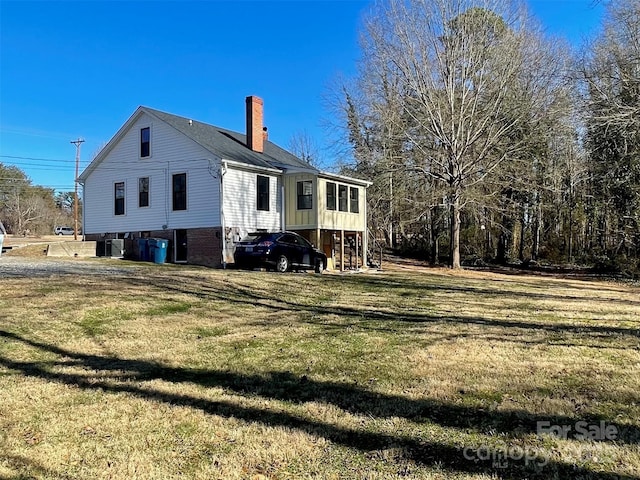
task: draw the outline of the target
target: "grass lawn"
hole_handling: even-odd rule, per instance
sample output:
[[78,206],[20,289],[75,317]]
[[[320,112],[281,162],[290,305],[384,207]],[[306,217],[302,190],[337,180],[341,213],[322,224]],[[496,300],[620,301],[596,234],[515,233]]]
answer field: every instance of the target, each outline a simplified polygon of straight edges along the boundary
[[60,275],[47,278],[0,278],[0,478],[85,479],[333,479],[464,479],[515,478],[640,479],[640,288],[613,282],[397,267],[378,273],[346,275],[283,274],[221,270],[99,260],[122,270],[121,275]]

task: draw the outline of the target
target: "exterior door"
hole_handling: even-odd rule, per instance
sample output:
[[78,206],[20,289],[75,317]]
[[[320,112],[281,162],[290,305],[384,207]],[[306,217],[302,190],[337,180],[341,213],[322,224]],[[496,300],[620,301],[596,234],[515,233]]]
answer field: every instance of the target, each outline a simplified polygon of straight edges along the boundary
[[174,242],[175,248],[174,257],[176,263],[186,263],[187,261],[188,250],[187,247],[187,230],[179,229],[174,231]]

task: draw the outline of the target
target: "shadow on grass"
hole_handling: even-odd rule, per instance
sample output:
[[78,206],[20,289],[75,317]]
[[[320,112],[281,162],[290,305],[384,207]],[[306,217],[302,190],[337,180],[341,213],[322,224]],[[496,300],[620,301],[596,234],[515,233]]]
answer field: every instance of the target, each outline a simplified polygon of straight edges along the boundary
[[15,456],[0,454],[0,462],[3,462],[15,470],[24,471],[21,474],[9,477],[0,477],[4,480],[28,480],[38,478],[46,478],[54,480],[77,480],[77,478],[73,476],[58,473],[45,468],[31,459],[21,456]]
[[[402,417],[415,422],[431,422],[442,426],[473,430],[479,433],[501,432],[512,440],[536,432],[536,421],[547,421],[554,425],[574,425],[578,419],[567,417],[540,417],[524,411],[488,411],[426,399],[413,400],[405,397],[376,393],[356,385],[317,381],[283,372],[269,372],[264,375],[247,375],[231,372],[167,367],[157,363],[109,356],[83,354],[29,339],[15,333],[0,330],[0,337],[6,341],[17,342],[59,356],[58,360],[46,362],[16,361],[0,356],[0,366],[26,376],[77,387],[114,393],[126,393],[140,398],[197,409],[209,414],[238,419],[267,426],[291,428],[366,453],[400,448],[404,459],[454,472],[469,472],[498,473],[501,478],[560,478],[640,480],[640,477],[598,472],[566,462],[548,460],[543,449],[531,458],[509,459],[507,463],[496,468],[495,459],[469,460],[468,451],[491,446],[446,443],[399,434],[395,435],[346,428],[282,411],[272,411],[268,406],[261,408],[242,406],[229,401],[215,401],[188,395],[169,393],[146,387],[140,381],[161,380],[175,384],[188,383],[209,387],[223,388],[231,393],[253,398],[276,400],[297,404],[308,402],[321,402],[333,405],[347,412],[379,418]],[[637,444],[640,438],[638,427],[634,425],[619,426],[618,443]],[[64,373],[59,369],[70,366],[84,369],[86,374]],[[581,419],[594,422],[608,419]]]
[[[427,295],[431,292],[443,292],[475,294],[501,298],[506,296],[515,298],[564,301],[565,302],[583,302],[589,298],[589,290],[602,291],[585,285],[571,285],[572,289],[585,291],[585,296],[569,295],[561,293],[553,293],[554,289],[564,288],[563,283],[541,280],[536,277],[536,283],[527,283],[519,286],[527,291],[517,291],[503,287],[504,282],[510,285],[518,284],[517,280],[503,279],[460,278],[453,276],[430,276],[430,283],[419,281],[419,275],[405,276],[352,275],[350,276],[327,276],[329,282],[334,282],[341,285],[352,285],[373,290],[386,289],[407,289],[412,291],[417,295]],[[610,296],[601,300],[616,304],[631,306],[640,306],[640,300],[623,299]],[[453,283],[463,281],[465,286],[458,286]],[[544,289],[545,293],[534,291]]]
[[[162,290],[195,296],[204,299],[221,301],[239,304],[258,306],[281,311],[306,312],[321,315],[334,315],[344,318],[356,318],[360,320],[411,323],[417,324],[434,322],[455,323],[542,332],[575,334],[593,337],[598,336],[604,337],[621,336],[640,338],[640,321],[637,328],[630,328],[596,325],[509,320],[468,316],[446,315],[424,312],[388,311],[363,307],[354,307],[308,304],[288,299],[274,293],[260,292],[251,287],[243,287],[237,284],[231,286],[220,283],[211,286],[205,282],[194,286],[194,278],[187,276],[183,278],[176,276],[170,284],[154,279],[144,280],[128,279],[133,285],[151,285]],[[463,291],[469,293],[469,289],[450,286],[437,287],[416,283],[410,280],[393,279],[390,283],[378,278],[364,277],[349,280],[346,287],[342,283],[342,277],[337,279],[327,276],[326,282],[335,284],[332,288],[368,289],[372,284],[375,290],[389,289],[390,284],[402,288],[414,289],[418,293],[433,288],[449,291]],[[496,289],[491,289],[495,294],[521,296],[528,299],[536,295],[522,294]],[[579,297],[551,297],[566,300]],[[476,293],[474,288],[470,293]],[[542,297],[548,296],[537,294]]]

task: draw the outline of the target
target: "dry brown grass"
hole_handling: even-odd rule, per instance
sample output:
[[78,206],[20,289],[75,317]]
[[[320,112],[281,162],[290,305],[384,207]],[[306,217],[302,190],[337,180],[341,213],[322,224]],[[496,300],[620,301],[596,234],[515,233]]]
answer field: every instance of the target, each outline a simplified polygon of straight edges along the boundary
[[3,255],[14,257],[22,257],[35,258],[47,256],[46,255],[47,244],[38,243],[34,244],[30,244],[20,245],[19,247],[15,247],[10,251]]
[[[104,260],[100,264],[117,264],[129,272],[116,277],[102,276],[0,279],[0,445],[0,478],[218,478],[222,479],[365,478],[477,478],[640,478],[640,288],[609,282],[387,266],[384,273],[349,275],[276,274],[137,264]],[[615,426],[619,431],[616,440],[592,441],[560,438],[536,433],[540,421],[575,427],[577,421]],[[533,459],[516,458],[519,451],[528,453]]]

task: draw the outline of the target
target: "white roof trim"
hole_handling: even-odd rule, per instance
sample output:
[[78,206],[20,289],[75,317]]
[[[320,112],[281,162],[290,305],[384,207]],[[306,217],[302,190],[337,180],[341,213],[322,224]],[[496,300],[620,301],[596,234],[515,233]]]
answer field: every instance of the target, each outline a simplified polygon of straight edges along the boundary
[[278,174],[279,175],[283,173],[283,170],[274,168],[258,166],[259,165],[252,165],[245,163],[232,160],[224,159],[224,158],[220,161],[224,164],[226,164],[234,168],[245,170],[265,172]]
[[326,178],[326,179],[339,181],[340,182],[350,183],[362,186],[368,187],[372,185],[372,182],[367,181],[346,176],[335,174],[327,172],[318,172],[318,177]]
[[157,119],[157,117],[149,112],[140,105],[135,111],[103,148],[100,151],[78,177],[78,182],[83,183],[87,178],[103,160],[108,154],[117,144],[120,140],[129,130],[133,124],[142,113],[146,113]]

